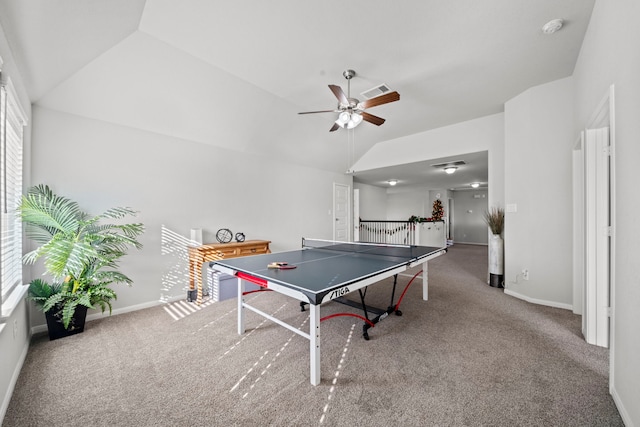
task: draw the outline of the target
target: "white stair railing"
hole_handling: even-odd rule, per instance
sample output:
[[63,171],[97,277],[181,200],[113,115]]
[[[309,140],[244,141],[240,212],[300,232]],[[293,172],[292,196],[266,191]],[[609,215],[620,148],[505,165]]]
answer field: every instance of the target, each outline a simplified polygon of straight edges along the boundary
[[378,220],[374,221],[366,220],[361,220],[359,225],[360,239],[361,242],[393,244],[411,245],[415,245],[416,240],[415,231],[416,227],[414,222],[404,221],[394,221]]

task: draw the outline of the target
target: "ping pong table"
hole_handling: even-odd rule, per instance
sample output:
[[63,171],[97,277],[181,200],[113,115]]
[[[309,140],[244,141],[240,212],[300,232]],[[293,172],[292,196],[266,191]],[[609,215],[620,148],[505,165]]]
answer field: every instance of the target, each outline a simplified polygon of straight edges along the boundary
[[[342,297],[357,290],[360,294],[364,316],[346,313],[364,320],[363,335],[368,340],[368,329],[394,312],[399,315],[398,304],[394,302],[394,297],[397,274],[422,264],[423,286],[423,300],[428,300],[428,276],[427,261],[446,253],[446,248],[368,243],[341,242],[302,238],[302,249],[298,250],[230,259],[223,259],[210,262],[209,267],[213,274],[228,274],[237,278],[238,294],[238,334],[245,334],[245,318],[244,309],[248,309],[288,329],[310,341],[310,383],[317,386],[321,381],[320,365],[320,308],[322,304],[331,301],[345,302]],[[310,325],[309,334],[246,303],[244,299],[245,291],[245,281],[255,284],[264,289],[275,291],[298,300],[303,311],[309,306]],[[385,310],[376,310],[366,306],[363,291],[366,287],[389,277],[395,277],[390,306]],[[378,315],[370,320],[369,311],[374,311]],[[274,268],[275,263],[280,263],[283,268]]]

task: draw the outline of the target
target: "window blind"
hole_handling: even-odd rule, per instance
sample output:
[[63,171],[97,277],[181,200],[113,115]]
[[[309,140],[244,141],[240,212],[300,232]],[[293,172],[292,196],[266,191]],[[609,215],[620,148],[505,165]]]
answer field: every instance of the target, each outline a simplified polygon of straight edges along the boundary
[[6,79],[0,71],[0,221],[1,225],[0,240],[0,305],[22,281],[22,225],[17,210],[22,195],[23,157],[23,129],[26,123],[26,119],[19,104],[10,80]]

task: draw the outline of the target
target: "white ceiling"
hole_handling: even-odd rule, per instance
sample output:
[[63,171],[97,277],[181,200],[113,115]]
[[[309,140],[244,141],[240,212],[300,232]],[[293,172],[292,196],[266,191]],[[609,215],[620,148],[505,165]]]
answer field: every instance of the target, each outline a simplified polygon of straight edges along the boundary
[[[35,104],[61,111],[239,151],[278,154],[288,161],[343,173],[348,167],[346,156],[347,130],[329,133],[335,114],[296,115],[300,111],[333,109],[337,102],[327,86],[335,83],[347,89],[342,73],[347,68],[357,70],[350,89],[354,96],[383,82],[401,94],[400,101],[370,109],[371,113],[388,119],[380,128],[365,122],[355,129],[355,160],[377,143],[503,111],[503,103],[530,87],[572,75],[594,0],[405,0],[397,3],[386,0],[260,1],[158,0],[0,0],[0,21],[22,74],[30,97]],[[564,18],[566,27],[552,36],[542,34],[541,26],[553,18]]]

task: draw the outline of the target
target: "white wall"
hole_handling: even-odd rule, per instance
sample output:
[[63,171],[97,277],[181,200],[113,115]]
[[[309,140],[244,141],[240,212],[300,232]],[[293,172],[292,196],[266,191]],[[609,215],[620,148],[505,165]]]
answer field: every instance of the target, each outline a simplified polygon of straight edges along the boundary
[[[505,203],[517,205],[517,212],[505,212],[505,282],[507,291],[533,301],[570,309],[572,305],[572,148],[576,138],[573,129],[573,91],[572,78],[566,78],[529,89],[505,104]],[[525,268],[530,271],[529,281],[517,280],[517,276]]]
[[412,215],[419,216],[425,216],[425,207],[428,203],[428,199],[429,195],[427,190],[422,191],[412,191],[408,192],[398,191],[388,191],[388,195],[386,203],[386,219],[393,221],[407,221]]
[[386,217],[387,189],[362,183],[354,183],[354,189],[360,189],[360,218],[363,220],[376,220],[385,219]]
[[394,221],[407,221],[411,216],[426,217],[432,217],[433,203],[437,197],[442,201],[446,216],[449,191],[444,189],[435,190],[411,188],[413,189],[388,189],[386,203],[386,219]]
[[[131,251],[121,264],[122,270],[133,279],[133,287],[117,287],[118,300],[113,303],[115,309],[145,306],[172,297],[186,295],[184,288],[188,285],[186,259],[178,259],[171,250],[175,238],[189,238],[190,228],[202,228],[205,242],[215,242],[215,232],[220,228],[228,228],[235,232],[244,232],[247,238],[272,240],[271,250],[275,252],[299,247],[302,237],[332,238],[333,216],[327,214],[333,207],[333,181],[351,185],[352,177],[288,164],[276,158],[266,158],[72,115],[35,106],[33,125],[33,183],[47,183],[58,193],[75,200],[90,213],[97,214],[112,206],[129,206],[141,212],[136,219],[145,224],[146,231],[141,240],[145,247],[140,251]],[[184,280],[169,279],[174,270],[184,273]],[[35,325],[44,323],[43,317],[39,314],[33,321]]]
[[453,191],[454,208],[453,235],[454,244],[455,243],[488,244],[488,228],[484,220],[484,212],[488,210],[487,195],[487,190]]
[[637,330],[640,323],[640,274],[637,266],[640,253],[640,222],[637,214],[640,210],[637,184],[640,179],[640,169],[637,164],[640,157],[640,55],[638,44],[640,37],[640,3],[636,0],[597,0],[574,72],[576,126],[574,134],[587,125],[588,120],[611,85],[615,84],[615,186],[614,201],[615,207],[614,240],[615,262],[614,266],[615,286],[613,301],[614,316],[610,365],[612,369],[611,392],[627,426],[640,426],[640,366],[638,362],[640,351],[640,335]]

